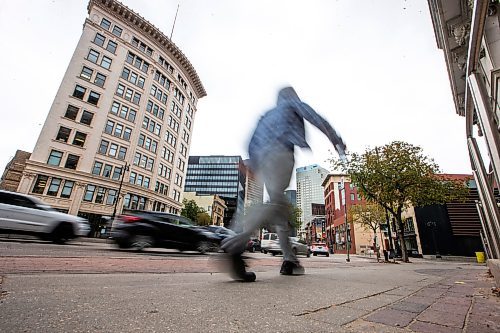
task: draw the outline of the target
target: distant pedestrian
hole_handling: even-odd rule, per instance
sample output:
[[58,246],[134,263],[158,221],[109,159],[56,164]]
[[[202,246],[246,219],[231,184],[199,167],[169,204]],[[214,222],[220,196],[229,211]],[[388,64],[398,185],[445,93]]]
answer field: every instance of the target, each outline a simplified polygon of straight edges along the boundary
[[302,102],[292,87],[287,87],[280,90],[278,94],[277,106],[264,114],[259,121],[250,141],[248,149],[250,161],[249,167],[253,172],[265,185],[271,202],[252,207],[246,216],[237,215],[233,221],[231,228],[236,231],[237,235],[226,239],[221,247],[228,253],[231,275],[234,279],[249,282],[255,281],[256,275],[252,272],[247,272],[242,255],[248,240],[254,231],[266,224],[276,228],[283,256],[283,261],[280,272],[284,275],[301,275],[305,272],[291,246],[289,236],[291,227],[289,223],[290,213],[290,208],[284,192],[289,185],[294,169],[294,147],[309,148],[305,135],[304,119],[323,132],[331,142],[341,158],[345,158],[345,152],[346,146],[341,138],[327,121],[313,110],[310,106]]

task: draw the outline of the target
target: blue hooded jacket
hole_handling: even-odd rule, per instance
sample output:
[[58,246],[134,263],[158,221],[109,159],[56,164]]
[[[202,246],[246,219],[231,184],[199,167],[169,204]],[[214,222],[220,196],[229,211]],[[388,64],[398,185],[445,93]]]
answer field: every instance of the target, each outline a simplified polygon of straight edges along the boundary
[[338,152],[341,158],[345,158],[345,152],[346,146],[341,138],[327,121],[317,113],[306,103],[302,102],[292,87],[287,87],[280,90],[278,94],[277,106],[264,114],[259,121],[250,141],[249,146],[249,156],[252,163],[260,160],[262,154],[264,154],[263,158],[274,149],[283,149],[283,147],[293,150],[294,146],[305,148],[310,148],[305,137],[305,131],[304,120],[306,120],[325,134]]

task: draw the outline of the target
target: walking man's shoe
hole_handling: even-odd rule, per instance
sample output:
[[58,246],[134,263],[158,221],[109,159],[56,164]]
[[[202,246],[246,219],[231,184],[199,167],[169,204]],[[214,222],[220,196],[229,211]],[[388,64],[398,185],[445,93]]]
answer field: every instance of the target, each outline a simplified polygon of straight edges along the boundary
[[230,273],[231,277],[235,280],[246,282],[253,282],[256,280],[256,276],[254,272],[246,272],[246,265],[241,255],[242,254],[228,254],[229,258],[230,266]]
[[298,262],[287,261],[283,261],[280,271],[280,274],[285,275],[301,275],[305,274],[305,270],[303,266],[297,261]]

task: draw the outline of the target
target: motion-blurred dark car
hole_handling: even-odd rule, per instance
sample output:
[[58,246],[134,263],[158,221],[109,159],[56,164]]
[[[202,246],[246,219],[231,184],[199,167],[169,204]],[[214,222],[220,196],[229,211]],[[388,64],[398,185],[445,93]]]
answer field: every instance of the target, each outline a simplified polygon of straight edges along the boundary
[[195,225],[187,218],[168,213],[148,211],[134,211],[120,216],[114,221],[111,233],[113,239],[120,248],[131,248],[139,251],[147,247],[160,247],[164,248],[177,249],[181,251],[197,251],[201,253],[205,253],[217,249],[219,241],[215,234],[201,227]]
[[213,233],[218,239],[220,245],[220,242],[226,238],[235,235],[236,233],[230,229],[226,228],[222,226],[212,225],[201,227]]
[[259,239],[257,238],[252,238],[248,241],[246,250],[253,253],[254,252],[259,251],[260,253],[261,249],[261,243]]

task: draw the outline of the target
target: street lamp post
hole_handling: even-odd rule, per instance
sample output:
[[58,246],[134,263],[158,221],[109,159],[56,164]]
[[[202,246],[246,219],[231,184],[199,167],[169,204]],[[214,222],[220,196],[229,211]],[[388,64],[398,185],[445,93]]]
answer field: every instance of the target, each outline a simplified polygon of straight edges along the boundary
[[121,172],[121,177],[118,192],[115,201],[113,213],[111,219],[111,224],[114,221],[116,214],[118,202],[120,198],[121,191],[123,183],[125,172],[129,170],[129,166],[126,161],[125,164],[125,165],[122,171]]
[[343,199],[344,206],[345,220],[345,234],[347,255],[346,262],[350,262],[350,250],[349,237],[350,231],[348,227],[347,207],[346,198],[346,191],[345,186],[344,179],[342,176],[341,181],[341,187]]

